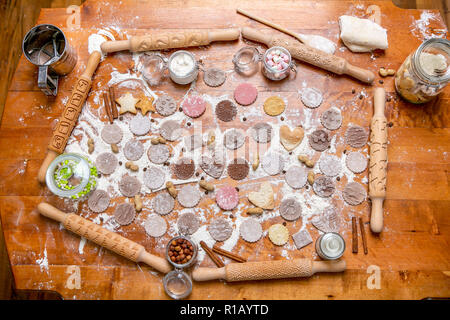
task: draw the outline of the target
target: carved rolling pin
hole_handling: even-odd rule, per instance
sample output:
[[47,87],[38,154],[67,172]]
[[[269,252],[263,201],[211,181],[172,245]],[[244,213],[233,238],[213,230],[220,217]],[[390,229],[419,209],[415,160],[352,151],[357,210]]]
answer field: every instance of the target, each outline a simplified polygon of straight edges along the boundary
[[283,260],[237,263],[231,263],[221,268],[197,268],[192,272],[192,276],[195,281],[207,281],[221,279],[231,282],[235,281],[260,280],[289,278],[298,277],[309,277],[318,272],[343,272],[346,268],[346,263],[344,260],[330,261],[314,261],[307,259],[296,259],[294,260]]
[[166,259],[148,253],[143,246],[136,243],[104,228],[90,221],[72,213],[67,214],[61,211],[47,203],[40,203],[37,208],[40,214],[57,221],[61,222],[67,230],[84,237],[89,240],[118,254],[134,262],[142,262],[163,273],[168,273],[172,268]]
[[374,114],[371,121],[370,148],[369,173],[369,195],[372,204],[370,224],[372,232],[377,233],[381,232],[383,228],[383,204],[386,194],[387,157],[387,144],[388,140],[387,131],[387,121],[384,114],[385,108],[385,90],[382,88],[376,88],[374,94]]
[[134,36],[127,40],[113,41],[107,41],[101,44],[101,48],[102,52],[107,53],[128,50],[135,52],[166,49],[208,45],[212,42],[217,41],[229,41],[238,39],[240,34],[239,29],[224,29],[217,31],[193,30],[189,31],[169,32],[154,32],[156,33],[140,36]]
[[277,46],[281,46],[287,49],[291,54],[295,58],[326,70],[330,71],[339,75],[346,74],[366,83],[371,84],[376,76],[369,70],[363,69],[352,65],[345,59],[302,44],[292,39],[278,37],[274,35],[264,34],[257,30],[249,27],[245,27],[241,29],[243,37],[254,41],[263,43],[270,47]]
[[63,153],[68,140],[77,121],[91,86],[92,82],[92,76],[96,69],[100,61],[101,53],[95,50],[90,56],[85,70],[77,80],[72,92],[71,96],[64,109],[48,146],[48,153],[38,172],[38,181],[44,183],[47,169],[50,164],[59,154]]

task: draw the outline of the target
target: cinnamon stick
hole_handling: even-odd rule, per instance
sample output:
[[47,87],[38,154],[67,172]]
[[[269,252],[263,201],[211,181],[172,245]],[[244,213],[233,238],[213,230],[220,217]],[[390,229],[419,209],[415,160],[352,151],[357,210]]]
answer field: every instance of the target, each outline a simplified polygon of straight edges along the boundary
[[108,93],[103,93],[104,104],[107,115],[110,122],[111,123],[113,123],[113,119],[111,111],[109,98]]
[[359,222],[360,226],[361,234],[363,245],[364,250],[364,254],[368,254],[367,241],[362,218],[359,218]]
[[114,87],[109,87],[109,91],[111,104],[111,107],[113,119],[117,119],[118,117],[118,112],[115,100],[115,92]]
[[200,241],[200,244],[203,249],[208,255],[211,259],[216,265],[218,267],[224,267],[224,263],[221,260],[207,245],[204,241]]
[[231,252],[225,250],[219,247],[215,244],[212,249],[214,252],[219,254],[236,261],[239,262],[246,262],[246,259],[243,258]]
[[354,253],[358,253],[358,237],[357,224],[356,217],[352,217],[352,252]]

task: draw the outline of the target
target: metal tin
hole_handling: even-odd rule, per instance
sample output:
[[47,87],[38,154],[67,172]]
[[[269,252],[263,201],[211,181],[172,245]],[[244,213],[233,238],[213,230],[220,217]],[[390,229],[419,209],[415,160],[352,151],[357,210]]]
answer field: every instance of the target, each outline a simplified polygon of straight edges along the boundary
[[345,242],[343,238],[338,233],[330,232],[321,235],[316,241],[315,246],[316,251],[319,256],[323,259],[328,260],[335,260],[341,257],[345,250]]
[[[290,53],[285,47],[276,46],[268,49],[264,54],[263,58],[262,72],[268,79],[277,81],[282,80],[289,76],[291,70],[296,72],[296,68],[294,64]],[[286,55],[287,55],[288,59],[284,68],[280,70],[274,68],[267,63],[267,57],[277,51],[281,52]]]
[[[184,85],[192,82],[196,79],[198,75],[199,67],[198,63],[195,58],[195,56],[191,53],[187,51],[183,50],[181,50],[174,52],[170,57],[167,64],[169,71],[170,78],[175,82],[175,83]],[[181,55],[187,55],[191,60],[192,58],[193,66],[186,74],[181,74],[174,72],[174,71],[171,67],[172,62],[176,57]]]
[[47,95],[57,95],[58,76],[64,76],[71,72],[75,67],[77,60],[77,53],[69,44],[62,30],[55,26],[50,24],[42,24],[34,27],[28,31],[23,40],[22,45],[22,49],[25,56],[30,62],[39,67],[38,78],[38,87]]
[[261,61],[261,55],[258,50],[258,49],[254,47],[246,46],[237,51],[232,60],[233,63],[237,72],[243,75],[248,76],[252,75],[257,72],[260,59]]

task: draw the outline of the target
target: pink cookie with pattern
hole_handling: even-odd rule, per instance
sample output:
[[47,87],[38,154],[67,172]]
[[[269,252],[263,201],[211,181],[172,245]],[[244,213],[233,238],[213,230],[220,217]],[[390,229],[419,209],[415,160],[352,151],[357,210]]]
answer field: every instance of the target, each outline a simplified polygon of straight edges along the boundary
[[216,201],[218,205],[221,209],[229,211],[229,210],[233,210],[238,205],[239,201],[239,196],[238,192],[235,187],[229,186],[224,186],[216,191]]
[[182,107],[184,114],[192,118],[196,118],[200,116],[205,112],[206,108],[206,103],[204,99],[199,96],[190,96],[183,102]]

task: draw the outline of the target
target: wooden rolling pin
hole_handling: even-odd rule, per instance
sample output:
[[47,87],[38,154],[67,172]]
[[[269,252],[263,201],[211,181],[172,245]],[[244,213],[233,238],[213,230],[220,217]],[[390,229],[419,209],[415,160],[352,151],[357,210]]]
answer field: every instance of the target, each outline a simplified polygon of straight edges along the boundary
[[345,59],[302,44],[294,40],[285,37],[283,38],[268,34],[264,34],[257,30],[249,27],[245,27],[241,29],[243,37],[253,41],[263,43],[269,47],[278,46],[286,48],[291,54],[295,58],[326,70],[330,71],[339,75],[346,74],[366,83],[371,84],[376,76],[369,70],[363,69],[352,65]]
[[61,211],[47,203],[40,203],[37,208],[40,213],[41,214],[51,219],[61,222],[66,229],[116,253],[134,262],[142,262],[163,273],[168,273],[172,268],[166,259],[148,253],[143,246],[123,237],[73,213],[67,214]]
[[74,87],[70,98],[67,103],[61,116],[48,146],[48,153],[41,166],[38,173],[38,181],[44,184],[47,169],[50,164],[58,155],[63,153],[69,138],[77,122],[78,118],[88,94],[92,83],[92,77],[100,61],[101,53],[95,50],[89,57],[85,71],[79,77]]
[[296,259],[294,260],[281,260],[254,262],[236,263],[231,263],[221,268],[197,268],[192,272],[192,276],[195,281],[207,281],[221,279],[231,282],[234,281],[261,280],[300,277],[309,277],[318,272],[343,272],[346,268],[346,263],[344,260],[330,261],[314,261],[307,259]]
[[369,195],[372,204],[371,213],[370,226],[373,233],[380,233],[383,228],[383,204],[386,194],[387,157],[387,144],[388,140],[387,131],[387,121],[384,114],[385,108],[385,90],[382,88],[376,88],[374,94],[374,114],[371,121],[370,146],[369,175]]
[[128,50],[134,52],[138,52],[156,50],[175,48],[180,48],[207,45],[214,41],[229,41],[238,39],[240,34],[239,29],[222,29],[224,30],[215,31],[197,30],[173,32],[158,32],[141,36],[134,36],[127,40],[113,41],[107,41],[101,44],[101,48],[102,52],[107,53]]

